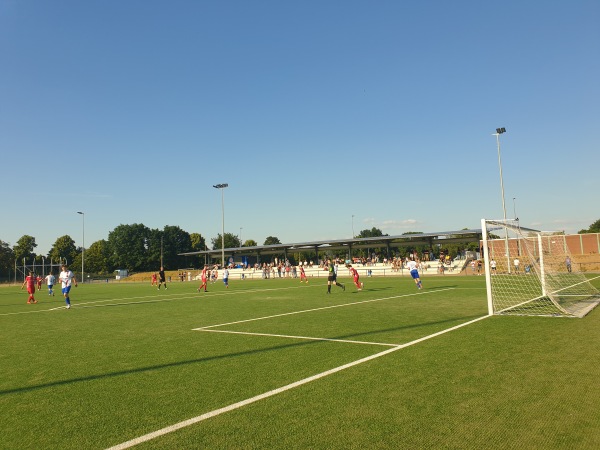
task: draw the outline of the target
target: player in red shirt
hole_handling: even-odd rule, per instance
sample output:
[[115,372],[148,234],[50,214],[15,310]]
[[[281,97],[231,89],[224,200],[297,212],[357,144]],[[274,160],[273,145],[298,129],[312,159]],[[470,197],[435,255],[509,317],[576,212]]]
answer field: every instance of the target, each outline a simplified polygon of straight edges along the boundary
[[35,286],[36,278],[33,273],[34,272],[29,271],[29,275],[26,278],[21,288],[22,290],[26,285],[29,296],[27,303],[29,304],[33,303],[37,303],[37,302],[34,297],[35,291]]
[[359,291],[361,291],[364,286],[364,283],[360,282],[359,281],[359,274],[357,270],[350,265],[348,265],[348,268],[353,278],[353,281]]
[[157,278],[157,274],[155,273],[153,273],[152,276],[151,280],[152,280],[151,282],[151,286],[157,285],[158,286]]
[[38,291],[40,291],[42,286],[42,281],[44,280],[40,277],[42,276],[37,275],[36,279],[37,287]]
[[300,282],[301,282],[305,281],[308,285],[308,280],[306,276],[305,271],[303,266],[300,266]]
[[202,271],[201,273],[201,277],[202,283],[198,289],[196,290],[199,291],[203,288],[205,293],[206,291],[207,293],[207,267],[205,266]]

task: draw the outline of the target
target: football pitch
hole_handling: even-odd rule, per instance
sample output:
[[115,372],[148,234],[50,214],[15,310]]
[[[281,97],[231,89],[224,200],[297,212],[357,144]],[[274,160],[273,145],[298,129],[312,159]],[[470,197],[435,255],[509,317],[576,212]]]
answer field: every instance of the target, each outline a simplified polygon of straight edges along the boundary
[[334,287],[328,295],[325,277],[302,285],[298,279],[234,280],[226,290],[220,280],[197,293],[197,282],[172,282],[167,291],[139,283],[81,284],[71,291],[72,308],[66,311],[60,291],[52,298],[44,288],[36,294],[37,304],[26,304],[28,294],[16,287],[0,287],[0,449],[96,449],[119,448],[154,449],[523,449],[600,449],[600,363],[600,311],[596,309],[583,319],[487,316],[484,276],[427,276],[423,277],[424,289],[419,291],[407,277],[361,278],[366,287],[359,293],[349,278],[340,278],[347,290]]

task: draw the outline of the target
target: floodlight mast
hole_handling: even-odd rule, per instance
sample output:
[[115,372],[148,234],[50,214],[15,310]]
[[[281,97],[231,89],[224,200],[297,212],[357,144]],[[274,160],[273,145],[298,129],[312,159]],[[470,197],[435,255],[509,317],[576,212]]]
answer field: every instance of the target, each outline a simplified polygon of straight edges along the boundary
[[213,185],[214,188],[219,189],[221,190],[222,196],[222,253],[222,267],[224,270],[225,266],[224,244],[224,189],[228,187],[228,183],[223,183],[219,184]]
[[76,213],[82,215],[82,257],[81,282],[84,283],[84,262],[85,242],[85,216],[84,212],[79,211]]
[[[503,127],[497,129],[495,134],[497,141],[497,146],[499,169],[500,175],[501,193],[503,213],[503,218],[506,223],[506,214],[505,197],[503,179],[503,175],[501,159],[500,142],[499,138],[501,134],[505,133],[506,129]],[[509,274],[511,273],[510,264],[510,259],[508,241],[508,230],[505,226],[505,250],[507,262],[507,269]]]

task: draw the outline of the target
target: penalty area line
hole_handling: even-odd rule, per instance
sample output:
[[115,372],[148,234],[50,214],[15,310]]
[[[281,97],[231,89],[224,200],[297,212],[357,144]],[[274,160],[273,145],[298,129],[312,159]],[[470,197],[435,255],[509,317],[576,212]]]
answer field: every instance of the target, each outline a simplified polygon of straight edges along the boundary
[[355,344],[374,345],[394,347],[398,347],[398,344],[371,342],[362,341],[327,338],[288,335],[264,333],[246,332],[224,330],[204,329],[198,329],[194,331],[198,331],[231,334],[272,337],[285,338],[303,340],[323,341],[332,342],[351,343]]
[[107,450],[123,450],[195,424],[217,416],[240,408],[287,391],[361,364],[381,357],[405,348],[469,325],[492,316],[486,315],[470,321],[394,347],[372,355],[337,367],[264,393],[203,414],[166,427],[108,448]]
[[203,327],[193,328],[192,331],[202,331],[207,329],[220,327],[256,321],[269,319],[286,316],[306,313],[331,309],[351,306],[387,300],[406,297],[425,295],[456,289],[454,288],[444,288],[428,291],[422,291],[414,293],[393,296],[346,303],[321,307],[278,314],[254,318],[231,322],[212,325],[208,325]]

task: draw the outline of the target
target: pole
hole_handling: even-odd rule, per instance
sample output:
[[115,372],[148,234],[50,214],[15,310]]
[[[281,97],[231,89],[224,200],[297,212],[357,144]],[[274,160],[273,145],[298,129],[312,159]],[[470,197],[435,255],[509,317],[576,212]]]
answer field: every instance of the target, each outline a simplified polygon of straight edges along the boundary
[[516,209],[516,205],[515,201],[516,199],[517,198],[513,197],[513,207],[514,219],[517,220]]
[[483,247],[484,261],[486,284],[486,291],[488,310],[488,315],[493,315],[493,301],[491,285],[491,279],[490,258],[487,237],[487,227],[485,219],[481,220],[482,235]]
[[539,261],[540,279],[542,290],[542,294],[544,297],[547,296],[547,290],[544,263],[543,246],[542,237],[541,233],[537,233],[537,242],[539,254]]
[[224,244],[224,190],[222,187],[221,191],[222,195],[222,253],[222,268],[224,271],[225,265]]
[[222,196],[222,243],[222,252],[221,250],[222,258],[222,268],[225,268],[224,242],[224,188],[228,187],[228,183],[220,183],[222,184],[213,185],[214,188],[219,189],[221,190]]
[[[503,215],[504,222],[506,222],[506,214],[505,197],[503,179],[503,175],[501,159],[500,141],[499,138],[500,134],[506,131],[504,128],[497,128],[495,135],[497,139],[497,143],[498,159],[500,176],[501,192],[502,201]],[[510,259],[508,241],[508,231],[507,227],[504,227],[505,231],[505,250],[507,262],[507,267],[508,273],[511,273],[510,264]]]
[[81,215],[82,215],[82,257],[81,282],[84,283],[84,266],[85,246],[85,216],[84,212],[78,211],[77,213]]

